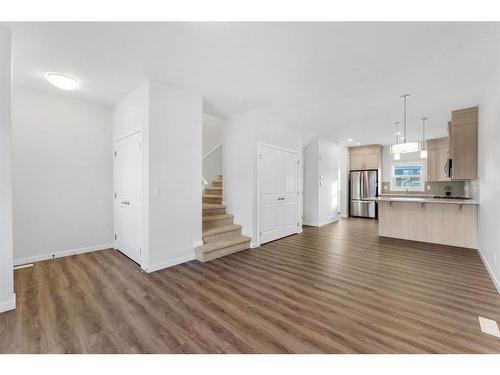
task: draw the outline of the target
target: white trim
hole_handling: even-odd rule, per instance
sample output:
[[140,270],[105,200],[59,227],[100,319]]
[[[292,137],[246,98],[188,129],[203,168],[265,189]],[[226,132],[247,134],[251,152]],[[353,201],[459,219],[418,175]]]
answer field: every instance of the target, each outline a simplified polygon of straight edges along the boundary
[[15,265],[14,270],[16,270],[20,269],[33,267],[34,265],[33,263],[29,263],[27,264],[16,266]]
[[495,275],[492,270],[492,269],[487,262],[480,249],[477,249],[478,254],[479,254],[482,261],[489,274],[491,279],[492,279],[493,283],[496,288],[498,293],[500,294],[500,284],[499,280],[496,279]]
[[309,222],[305,222],[302,224],[308,226],[321,227],[338,221],[338,216],[334,216],[336,217],[330,218],[326,221],[318,223]]
[[303,195],[299,191],[300,186],[299,182],[300,176],[301,155],[299,150],[294,150],[260,142],[257,142],[257,153],[256,157],[257,161],[256,166],[256,202],[257,206],[256,229],[257,229],[256,236],[257,238],[255,242],[253,241],[256,247],[261,246],[261,240],[260,236],[261,228],[261,220],[260,216],[261,212],[260,181],[260,151],[261,147],[265,147],[277,150],[282,151],[293,153],[297,155],[297,159],[299,162],[297,165],[297,191],[299,194],[297,200],[297,221],[299,224],[295,233],[300,233],[299,231],[303,224],[300,216],[299,203],[299,198],[303,199]]
[[17,294],[13,293],[13,297],[9,300],[1,302],[0,303],[0,313],[2,313],[7,311],[14,310],[16,307],[16,295]]
[[146,268],[143,268],[145,272],[150,273],[154,272],[170,267],[183,263],[196,259],[195,258],[194,252],[193,254],[180,257],[169,260],[166,262],[161,263],[154,265],[152,265]]
[[221,141],[204,155],[202,157],[202,161],[217,149],[224,144],[223,143],[222,141]]
[[203,240],[198,240],[200,241],[196,241],[193,243],[193,247],[195,248],[203,245],[204,244]]
[[250,249],[251,247],[252,249],[255,248],[260,247],[260,243],[251,241],[250,245]]
[[38,255],[29,257],[14,259],[14,264],[15,266],[47,260],[80,254],[96,251],[114,248],[114,243],[108,243],[104,244],[92,246],[63,251],[52,253]]

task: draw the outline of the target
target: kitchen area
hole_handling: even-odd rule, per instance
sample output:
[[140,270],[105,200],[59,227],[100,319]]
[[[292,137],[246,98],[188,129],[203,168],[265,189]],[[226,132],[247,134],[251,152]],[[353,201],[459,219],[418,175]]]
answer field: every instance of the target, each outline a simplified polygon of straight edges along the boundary
[[349,206],[350,216],[377,219],[379,236],[447,245],[468,248],[477,248],[477,228],[479,197],[478,162],[478,107],[459,109],[451,112],[448,124],[443,124],[443,132],[448,136],[426,140],[425,133],[426,117],[422,118],[422,139],[417,142],[409,142],[406,138],[406,99],[403,95],[405,109],[402,123],[395,123],[394,129],[395,141],[392,145],[374,145],[349,147]]

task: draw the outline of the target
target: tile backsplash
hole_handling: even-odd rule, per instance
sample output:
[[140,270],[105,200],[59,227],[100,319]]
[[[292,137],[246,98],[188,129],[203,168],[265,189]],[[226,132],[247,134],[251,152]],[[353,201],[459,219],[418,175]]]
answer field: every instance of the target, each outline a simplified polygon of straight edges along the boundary
[[[465,186],[468,182],[462,181],[445,181],[441,182],[425,182],[425,191],[419,192],[408,192],[409,195],[445,195],[445,186],[452,186],[451,193],[452,196],[464,196],[465,192],[464,190]],[[391,191],[390,182],[388,181],[382,181],[382,194],[405,194],[405,191]]]

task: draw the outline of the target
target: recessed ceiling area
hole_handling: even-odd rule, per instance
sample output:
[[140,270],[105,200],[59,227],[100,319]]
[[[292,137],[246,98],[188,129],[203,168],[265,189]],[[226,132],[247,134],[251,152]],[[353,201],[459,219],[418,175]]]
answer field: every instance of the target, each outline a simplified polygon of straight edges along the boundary
[[[427,136],[436,137],[446,135],[446,124],[451,110],[477,105],[489,76],[499,57],[500,27],[499,23],[299,23],[215,23],[135,23],[67,23],[3,23],[14,32],[14,85],[22,85],[112,106],[147,77],[160,79],[204,96],[207,111],[226,117],[254,108],[261,108],[280,118],[292,128],[312,130],[332,140],[346,143],[349,137],[355,142],[388,144],[394,140],[394,122],[401,119],[401,94],[412,94],[408,104],[408,138],[420,138],[420,117],[427,116]],[[63,92],[51,86],[43,74],[54,71],[80,78],[84,87],[70,92]]]

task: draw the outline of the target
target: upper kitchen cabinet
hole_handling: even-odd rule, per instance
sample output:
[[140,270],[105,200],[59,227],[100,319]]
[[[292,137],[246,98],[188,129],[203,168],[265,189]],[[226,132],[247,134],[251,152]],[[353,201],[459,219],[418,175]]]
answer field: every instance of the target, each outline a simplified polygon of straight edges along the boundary
[[453,111],[452,114],[451,124],[449,124],[449,157],[452,161],[451,166],[451,178],[458,180],[476,179],[478,176],[478,107],[473,107],[460,110]]
[[382,149],[380,145],[372,145],[368,146],[350,147],[350,169],[353,170],[378,169],[381,163],[381,159]]
[[448,181],[447,168],[448,162],[449,146],[448,137],[442,137],[444,138],[433,139],[427,140],[427,181]]

